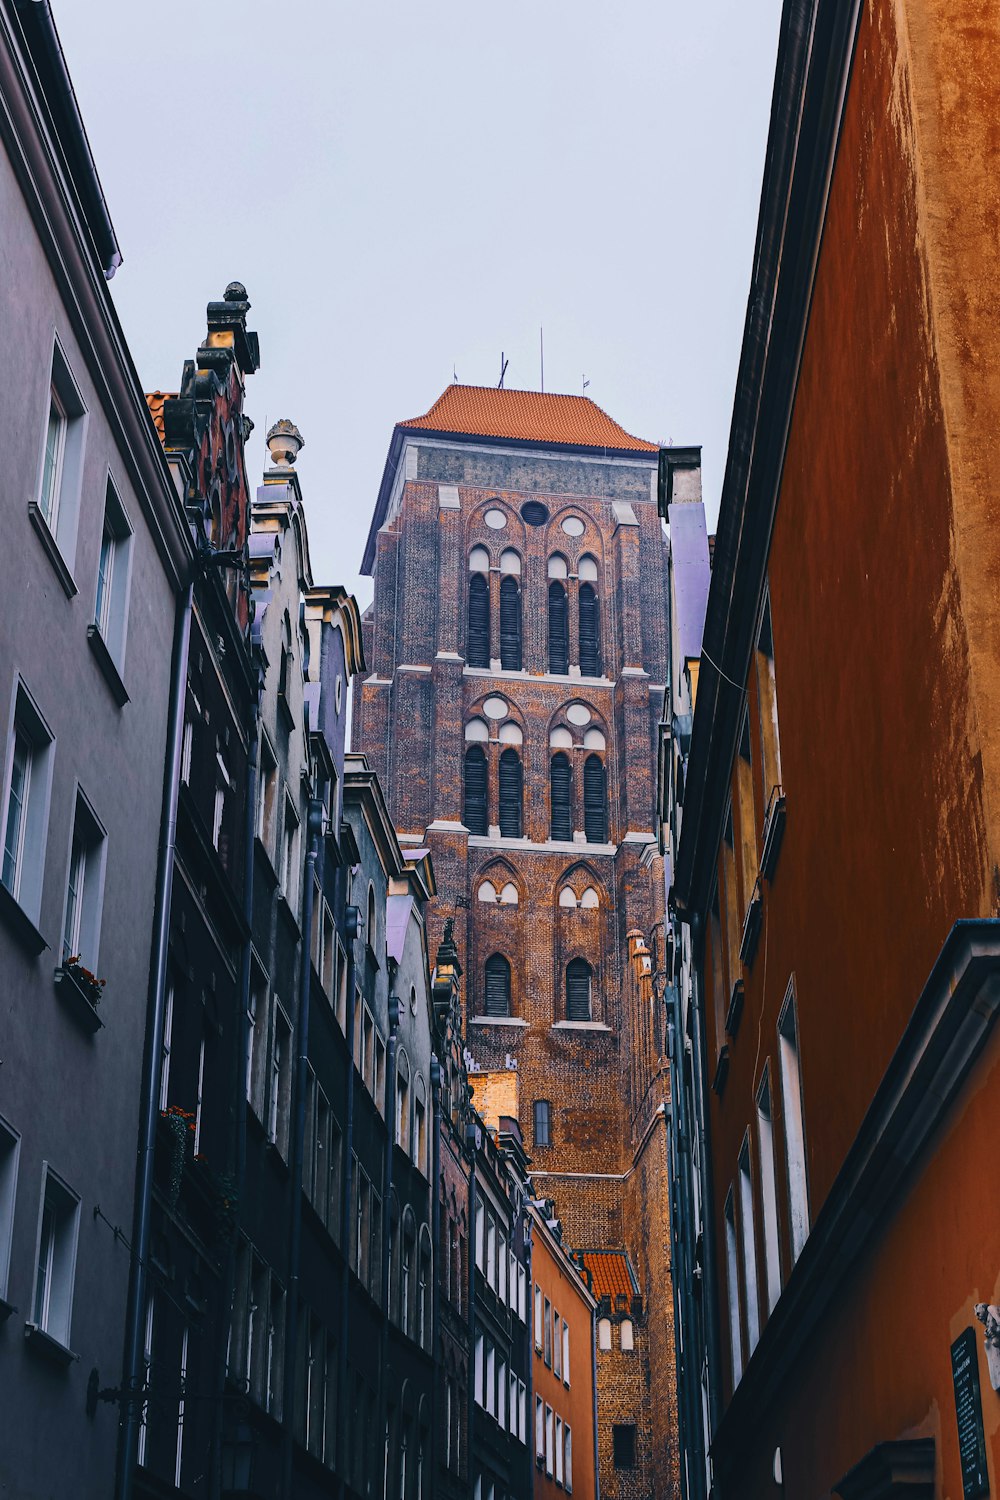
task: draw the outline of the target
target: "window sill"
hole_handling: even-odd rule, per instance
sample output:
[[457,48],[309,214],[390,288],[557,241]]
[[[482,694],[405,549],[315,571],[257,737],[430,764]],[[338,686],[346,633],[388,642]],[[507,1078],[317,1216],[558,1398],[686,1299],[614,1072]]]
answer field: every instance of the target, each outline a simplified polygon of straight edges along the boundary
[[285,893],[282,891],[279,896],[278,909],[287,924],[292,930],[297,938],[300,932],[298,919],[294,910]]
[[0,918],[11,931],[24,949],[32,956],[38,956],[49,946],[31,919],[14,896],[4,884],[0,883]]
[[468,1018],[469,1024],[491,1026],[522,1028],[527,1029],[528,1023],[525,1019],[517,1017],[474,1015]]
[[288,1178],[290,1174],[290,1167],[281,1149],[275,1141],[268,1141],[266,1152],[267,1158],[282,1178]]
[[79,1356],[33,1322],[26,1322],[24,1331],[25,1342],[31,1347],[54,1363],[64,1368],[79,1360]]
[[725,1020],[725,1033],[735,1040],[738,1031],[744,1004],[745,993],[743,979],[739,978],[733,985],[729,1004]]
[[561,1020],[552,1023],[551,1030],[560,1030],[597,1032],[611,1034],[612,1028],[604,1023],[592,1021]]
[[85,992],[75,975],[63,966],[55,970],[54,981],[57,992],[76,1022],[91,1036],[104,1027],[96,1006]]
[[730,1054],[728,1046],[724,1045],[720,1050],[715,1073],[712,1083],[712,1090],[720,1097],[723,1093],[728,1075],[730,1063]]
[[12,1314],[17,1313],[17,1307],[2,1296],[0,1296],[0,1326],[2,1326]]
[[92,624],[87,627],[88,643],[98,665],[119,708],[123,707],[131,700],[122,678],[97,624]]
[[747,968],[751,968],[755,957],[762,924],[762,897],[759,879],[755,885],[746,912],[744,920],[739,953],[741,961]]
[[67,598],[71,599],[78,593],[78,588],[60,551],[57,543],[36,501],[30,501],[28,505],[29,518],[46,554]]
[[781,786],[775,786],[771,793],[762,834],[762,850],[760,864],[761,877],[769,880],[773,878],[782,842],[786,818],[786,801]]

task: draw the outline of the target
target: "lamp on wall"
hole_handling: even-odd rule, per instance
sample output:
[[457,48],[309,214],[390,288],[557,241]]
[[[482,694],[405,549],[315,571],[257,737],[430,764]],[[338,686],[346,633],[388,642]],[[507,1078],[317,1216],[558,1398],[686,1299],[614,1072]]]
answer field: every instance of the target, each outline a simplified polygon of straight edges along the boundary
[[249,1422],[241,1422],[234,1429],[231,1437],[223,1441],[222,1450],[222,1483],[224,1500],[254,1500],[253,1479],[257,1441],[256,1432]]

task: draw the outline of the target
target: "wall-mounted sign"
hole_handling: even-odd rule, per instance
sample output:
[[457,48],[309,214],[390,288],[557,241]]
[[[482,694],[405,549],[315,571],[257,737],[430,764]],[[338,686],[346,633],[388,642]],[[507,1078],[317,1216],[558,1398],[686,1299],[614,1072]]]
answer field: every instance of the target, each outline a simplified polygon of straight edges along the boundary
[[964,1500],[975,1500],[989,1494],[989,1490],[976,1341],[974,1328],[969,1326],[951,1346],[951,1356]]

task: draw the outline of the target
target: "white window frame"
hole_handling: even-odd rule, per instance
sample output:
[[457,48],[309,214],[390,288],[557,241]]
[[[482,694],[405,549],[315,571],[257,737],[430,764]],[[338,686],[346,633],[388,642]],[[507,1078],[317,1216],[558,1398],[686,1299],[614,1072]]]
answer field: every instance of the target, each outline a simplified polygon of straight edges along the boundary
[[794,979],[793,975],[788,985],[777,1028],[787,1192],[788,1198],[792,1265],[796,1262],[808,1237],[810,1225],[799,1037]]
[[747,1359],[752,1356],[760,1337],[760,1315],[758,1285],[754,1188],[751,1167],[751,1146],[748,1131],[744,1137],[738,1158],[739,1220],[741,1260],[743,1276],[744,1309],[747,1338]]
[[109,472],[106,485],[105,505],[95,595],[94,624],[116,666],[120,671],[124,661],[126,643],[133,546],[133,529],[114,479]]
[[568,1323],[562,1319],[562,1342],[563,1346],[562,1355],[562,1376],[565,1387],[569,1388],[571,1383],[570,1376],[570,1332]]
[[[55,740],[22,678],[15,675],[9,712],[3,782],[2,816],[0,820],[0,876],[6,889],[32,922],[36,924],[40,913],[50,806]],[[19,735],[27,750],[27,764],[21,792],[19,818],[10,858],[8,851],[13,771],[16,744]]]
[[739,1263],[733,1189],[731,1185],[725,1200],[724,1214],[731,1365],[733,1391],[739,1385],[743,1371],[743,1346],[740,1304]]
[[[80,1198],[47,1163],[43,1161],[31,1304],[31,1326],[38,1329],[64,1348],[70,1349],[70,1340],[80,1217]],[[59,1201],[58,1220],[47,1221],[47,1212],[53,1200]],[[58,1286],[60,1302],[53,1308],[53,1292]],[[44,1258],[45,1286],[38,1285]]]
[[758,1164],[762,1209],[762,1221],[766,1290],[768,1313],[773,1310],[780,1296],[782,1287],[779,1226],[778,1222],[773,1113],[773,1103],[771,1091],[770,1063],[765,1065],[757,1096],[757,1130]]
[[165,1004],[163,1032],[161,1046],[159,1099],[159,1107],[162,1112],[167,1110],[169,1101],[169,1083],[175,997],[175,986],[172,979],[168,979]]
[[[75,557],[79,522],[84,450],[88,416],[87,407],[57,334],[54,338],[49,381],[47,385],[35,503],[38,516],[54,542],[64,564],[71,572]],[[49,419],[54,404],[61,419],[61,426],[51,498],[47,499],[45,482]]]
[[82,964],[96,974],[98,967],[107,847],[107,832],[79,784],[76,789],[63,910],[61,957],[63,964],[71,956],[79,958]]

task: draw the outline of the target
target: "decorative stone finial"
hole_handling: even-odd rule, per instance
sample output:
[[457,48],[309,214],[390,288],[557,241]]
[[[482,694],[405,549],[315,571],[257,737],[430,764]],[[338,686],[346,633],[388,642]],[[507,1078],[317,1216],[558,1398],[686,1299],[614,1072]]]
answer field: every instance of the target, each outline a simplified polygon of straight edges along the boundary
[[266,439],[273,463],[277,467],[289,467],[294,466],[298,453],[304,445],[304,440],[298,428],[289,419],[280,419],[269,428]]
[[249,300],[245,286],[237,281],[233,281],[228,284],[224,293],[224,301],[240,302]]

